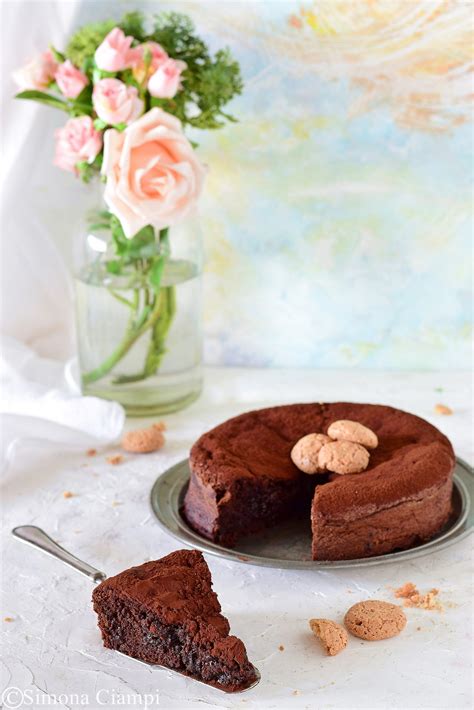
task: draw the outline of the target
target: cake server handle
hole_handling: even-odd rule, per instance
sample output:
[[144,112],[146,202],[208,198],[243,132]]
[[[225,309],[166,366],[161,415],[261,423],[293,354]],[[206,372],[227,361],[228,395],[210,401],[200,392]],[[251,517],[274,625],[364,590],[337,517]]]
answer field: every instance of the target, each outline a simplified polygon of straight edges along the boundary
[[63,548],[57,543],[39,527],[30,525],[26,525],[16,527],[12,530],[12,534],[20,540],[38,548],[53,557],[72,567],[92,580],[97,584],[107,578],[104,573],[85,562],[79,559]]

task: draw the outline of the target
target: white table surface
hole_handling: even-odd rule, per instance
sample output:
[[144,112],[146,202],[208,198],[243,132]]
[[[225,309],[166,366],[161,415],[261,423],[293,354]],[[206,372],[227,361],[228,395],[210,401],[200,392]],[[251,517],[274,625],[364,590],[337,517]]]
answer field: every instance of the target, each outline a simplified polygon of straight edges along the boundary
[[[467,373],[437,373],[220,370],[207,371],[205,394],[186,411],[164,417],[168,427],[166,448],[152,455],[127,455],[122,465],[112,466],[104,460],[119,447],[102,450],[93,458],[77,452],[28,448],[15,461],[2,485],[3,515],[2,689],[16,686],[24,695],[19,707],[133,707],[158,706],[162,708],[430,708],[469,708],[472,702],[472,595],[471,540],[466,539],[444,551],[399,564],[357,570],[323,571],[278,571],[208,557],[216,591],[234,633],[244,639],[250,659],[259,667],[263,678],[256,688],[243,694],[227,695],[166,671],[150,669],[102,647],[90,601],[91,582],[58,562],[13,539],[9,530],[18,524],[34,524],[44,528],[66,548],[110,574],[164,555],[180,545],[158,527],[149,506],[149,492],[154,481],[166,468],[184,458],[196,436],[222,420],[253,407],[285,402],[346,400],[384,403],[407,409],[431,421],[450,437],[459,456],[472,462],[471,395]],[[349,605],[369,597],[394,601],[392,588],[413,581],[423,592],[438,586],[445,612],[407,609],[408,625],[398,638],[372,643],[351,638],[347,649],[336,658],[325,657],[308,628],[308,619],[315,616],[341,620]],[[453,409],[453,416],[435,415],[434,405],[440,401]],[[15,707],[15,691],[4,699],[4,707]],[[129,429],[143,423],[131,419]],[[65,490],[76,495],[64,499]]]

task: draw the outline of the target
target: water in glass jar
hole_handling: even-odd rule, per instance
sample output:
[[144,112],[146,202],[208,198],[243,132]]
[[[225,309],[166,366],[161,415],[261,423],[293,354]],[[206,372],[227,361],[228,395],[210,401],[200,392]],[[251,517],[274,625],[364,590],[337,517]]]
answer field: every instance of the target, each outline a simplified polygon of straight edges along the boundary
[[[194,400],[200,394],[202,383],[202,370],[201,277],[194,263],[183,260],[170,260],[164,270],[161,286],[170,290],[174,286],[175,309],[164,343],[164,353],[156,373],[141,379],[150,344],[151,330],[145,331],[107,373],[91,382],[83,381],[84,393],[118,401],[126,408],[128,415],[145,416],[177,410]],[[120,346],[129,325],[131,314],[130,304],[137,298],[145,299],[142,284],[132,284],[122,277],[113,276],[105,272],[103,264],[97,263],[85,267],[76,280],[77,336],[81,373],[84,377],[100,368]]]

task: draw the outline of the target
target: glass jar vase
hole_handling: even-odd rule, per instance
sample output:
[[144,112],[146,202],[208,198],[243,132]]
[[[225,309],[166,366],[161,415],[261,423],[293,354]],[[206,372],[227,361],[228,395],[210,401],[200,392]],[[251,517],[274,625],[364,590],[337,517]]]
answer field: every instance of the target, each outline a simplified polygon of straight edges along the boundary
[[77,339],[83,393],[120,402],[129,416],[151,416],[178,410],[190,404],[199,396],[202,386],[202,240],[198,221],[195,216],[172,228],[159,231],[147,226],[131,239],[126,238],[118,221],[105,210],[98,208],[89,213],[77,241],[75,279]]

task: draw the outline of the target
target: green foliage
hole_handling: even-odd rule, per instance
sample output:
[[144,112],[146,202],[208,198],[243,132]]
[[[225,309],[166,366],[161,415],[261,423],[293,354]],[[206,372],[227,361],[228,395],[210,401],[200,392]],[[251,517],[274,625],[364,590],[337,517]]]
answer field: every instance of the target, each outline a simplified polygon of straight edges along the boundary
[[145,22],[143,14],[141,11],[133,11],[126,14],[118,24],[125,34],[126,35],[134,37],[138,42],[143,42],[146,38],[146,34],[144,26]]
[[162,276],[166,261],[166,258],[161,255],[155,259],[152,264],[149,273],[149,281],[156,290],[160,289]]
[[37,90],[26,90],[16,94],[15,98],[21,99],[32,100],[39,102],[64,111],[69,112],[70,108],[67,101],[56,96],[53,96]]
[[74,117],[88,115],[92,115],[93,109],[91,99],[91,87],[87,86],[76,99],[64,99],[59,96],[50,94],[36,90],[27,90],[16,94],[15,98],[31,100],[65,111]]
[[89,183],[94,174],[94,172],[90,164],[86,161],[83,161],[76,163],[76,169],[78,175],[84,183]]
[[143,260],[150,259],[156,256],[158,249],[156,241],[154,228],[150,225],[145,226],[131,238],[127,238],[119,221],[115,215],[109,214],[109,223],[116,253],[122,260],[124,267],[138,260]]
[[[85,161],[78,162],[76,165],[78,175],[84,183],[89,183],[91,179],[100,173],[103,158],[102,154],[98,154],[92,163],[89,163]],[[102,224],[101,228],[108,228],[109,225],[106,223]],[[99,225],[93,225],[97,228]]]
[[99,131],[100,131],[104,130],[107,126],[108,124],[100,118],[97,118],[93,120],[94,128]]
[[82,90],[79,94],[74,101],[79,104],[85,104],[92,103],[92,95],[93,87],[91,83],[88,83]]
[[92,69],[92,80],[94,84],[98,82],[100,80],[104,78],[115,78],[117,73],[113,72],[109,72],[98,68],[94,65]]
[[210,58],[206,45],[203,40],[196,36],[193,23],[187,16],[174,12],[164,12],[154,16],[154,30],[148,38],[157,42],[175,59],[180,59],[187,62],[188,66],[192,67],[201,61]]
[[58,51],[53,45],[49,45],[49,50],[50,48],[51,53],[56,61],[56,62],[61,63],[65,61],[65,55]]
[[[162,273],[169,253],[168,234],[168,229],[160,230],[158,242],[155,230],[151,225],[147,225],[130,238],[126,237],[119,219],[108,211],[94,212],[92,223],[88,225],[90,230],[97,231],[110,231],[114,248],[115,257],[107,262],[107,270],[114,274],[124,274],[128,266],[140,273],[155,290],[160,288]],[[87,171],[87,168],[94,169],[94,164],[90,166],[86,163],[81,163],[76,166],[81,171]]]
[[86,25],[74,33],[69,42],[65,51],[65,56],[76,66],[84,70],[87,70],[87,60],[94,55],[95,51],[105,37],[117,24],[112,20],[108,20],[97,23]]
[[186,62],[187,68],[182,74],[183,88],[173,99],[161,99],[151,98],[151,106],[158,106],[175,115],[184,123],[200,129],[214,129],[222,127],[226,120],[235,121],[233,117],[223,112],[223,107],[235,96],[242,92],[243,84],[238,63],[233,58],[228,49],[218,51],[214,58],[211,57],[204,42],[195,33],[193,24],[187,16],[172,12],[155,16],[155,28],[150,38],[160,44],[172,58]]

